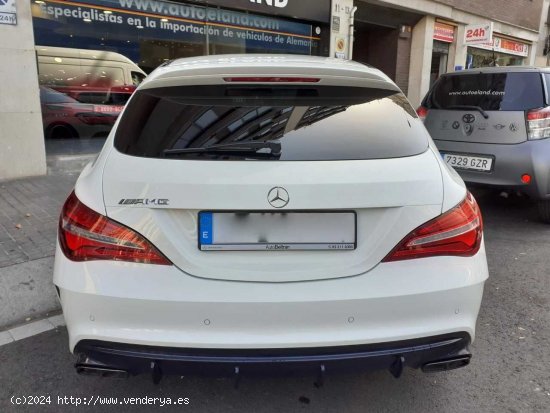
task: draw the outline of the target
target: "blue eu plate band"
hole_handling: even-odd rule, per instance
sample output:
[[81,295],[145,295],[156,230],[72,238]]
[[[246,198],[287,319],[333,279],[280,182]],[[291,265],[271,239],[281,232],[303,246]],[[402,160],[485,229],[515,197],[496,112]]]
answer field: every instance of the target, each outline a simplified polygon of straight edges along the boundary
[[199,229],[200,233],[199,237],[201,245],[213,245],[213,212],[199,212]]

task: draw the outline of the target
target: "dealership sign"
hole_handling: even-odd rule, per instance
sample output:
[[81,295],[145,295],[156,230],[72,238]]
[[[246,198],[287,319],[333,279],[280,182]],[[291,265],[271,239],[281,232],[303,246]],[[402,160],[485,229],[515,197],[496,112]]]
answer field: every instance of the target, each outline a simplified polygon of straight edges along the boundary
[[503,53],[527,57],[529,53],[529,45],[525,43],[520,42],[501,38],[495,36],[492,42],[484,44],[475,45],[472,47]]
[[465,33],[465,37],[464,44],[469,45],[486,44],[492,42],[493,38],[493,22],[489,23],[470,25],[466,26]]
[[330,23],[331,13],[331,0],[206,0],[200,1],[198,2],[229,8],[239,9],[273,15],[324,23]]
[[[50,42],[49,37],[54,30],[62,24],[65,31],[76,33],[73,42],[82,38],[92,38],[99,33],[112,33],[127,38],[138,35],[158,40],[198,43],[208,42],[213,45],[237,45],[259,50],[275,50],[288,53],[309,54],[320,38],[314,34],[312,25],[299,22],[279,19],[269,15],[246,13],[214,7],[206,7],[188,3],[180,3],[152,0],[48,0],[33,8],[35,36],[42,45],[65,47],[66,39],[60,38]],[[41,30],[47,35],[38,36]],[[82,48],[89,43],[82,43]]]
[[0,0],[0,24],[17,25],[16,8],[16,0]]

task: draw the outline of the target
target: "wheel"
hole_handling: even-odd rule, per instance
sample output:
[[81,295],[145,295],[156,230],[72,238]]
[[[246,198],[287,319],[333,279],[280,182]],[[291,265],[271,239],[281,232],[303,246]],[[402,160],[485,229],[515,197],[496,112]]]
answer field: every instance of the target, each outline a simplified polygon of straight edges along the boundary
[[46,129],[45,134],[47,139],[65,139],[78,138],[77,132],[71,126],[63,124],[55,124],[50,126]]
[[550,224],[550,200],[544,200],[538,202],[539,215],[543,222]]

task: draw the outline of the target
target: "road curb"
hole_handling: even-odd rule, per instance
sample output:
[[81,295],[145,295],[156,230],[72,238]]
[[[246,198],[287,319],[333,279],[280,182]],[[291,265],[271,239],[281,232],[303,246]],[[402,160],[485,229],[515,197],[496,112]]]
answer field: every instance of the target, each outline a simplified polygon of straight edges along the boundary
[[24,339],[37,335],[47,331],[53,330],[59,327],[65,326],[65,321],[63,315],[59,313],[59,315],[48,317],[38,320],[6,330],[0,332],[0,347]]

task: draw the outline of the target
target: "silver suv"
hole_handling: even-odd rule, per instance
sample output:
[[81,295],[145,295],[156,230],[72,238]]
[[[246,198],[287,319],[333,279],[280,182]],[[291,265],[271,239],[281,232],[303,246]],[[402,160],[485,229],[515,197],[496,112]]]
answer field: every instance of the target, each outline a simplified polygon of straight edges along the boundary
[[443,75],[431,88],[418,111],[447,164],[455,168],[466,182],[491,186],[507,190],[519,191],[538,201],[540,216],[546,223],[550,223],[550,79],[550,68],[518,67],[488,68],[474,69]]

